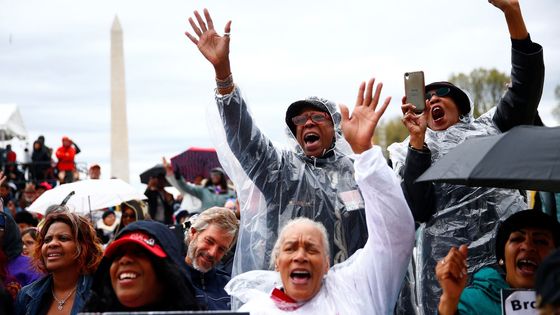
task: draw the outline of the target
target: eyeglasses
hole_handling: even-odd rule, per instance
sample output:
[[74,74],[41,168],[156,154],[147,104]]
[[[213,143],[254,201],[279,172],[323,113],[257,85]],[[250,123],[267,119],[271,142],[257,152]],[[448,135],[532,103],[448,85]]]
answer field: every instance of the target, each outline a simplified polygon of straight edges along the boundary
[[435,90],[436,91],[431,91],[426,93],[425,98],[426,100],[430,100],[433,96],[434,95],[441,97],[448,95],[450,92],[451,91],[449,87],[442,87]]
[[135,218],[135,215],[133,214],[122,214],[122,216],[120,217],[125,218]]
[[308,120],[310,117],[313,123],[321,124],[327,121],[329,117],[328,113],[322,112],[310,112],[312,113],[307,113],[293,117],[292,121],[296,126],[300,126],[305,124]]

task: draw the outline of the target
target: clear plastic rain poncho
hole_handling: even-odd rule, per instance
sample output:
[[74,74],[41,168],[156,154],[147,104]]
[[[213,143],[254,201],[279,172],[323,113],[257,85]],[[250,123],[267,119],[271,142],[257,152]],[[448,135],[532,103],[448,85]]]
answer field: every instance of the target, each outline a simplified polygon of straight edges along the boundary
[[[278,145],[274,145],[259,129],[254,122],[239,89],[237,87],[230,95],[216,95],[217,108],[211,105],[208,113],[209,125],[221,164],[235,185],[241,208],[240,232],[238,238],[232,274],[236,275],[251,270],[268,269],[270,253],[277,238],[278,230],[291,218],[304,216],[324,224],[328,232],[331,249],[331,264],[341,262],[364,245],[367,238],[367,229],[364,212],[364,203],[354,177],[354,169],[352,161],[348,156],[352,151],[342,136],[339,125],[341,116],[335,103],[314,97],[328,108],[335,124],[336,138],[335,145],[324,158],[307,158],[287,126],[286,129],[291,142],[291,149],[282,148]],[[284,117],[278,117],[278,121],[284,121]]]
[[[517,190],[493,188],[476,188],[435,182],[434,189],[437,210],[428,222],[421,224],[417,232],[417,241],[412,263],[410,267],[405,290],[412,291],[411,295],[405,297],[401,292],[401,304],[396,307],[410,311],[410,306],[417,307],[419,314],[436,314],[441,290],[435,275],[436,262],[446,256],[451,247],[468,243],[468,271],[470,280],[474,272],[485,266],[496,264],[493,239],[496,224],[514,213],[527,208],[524,197]],[[433,131],[427,128],[425,141],[431,152],[432,164],[467,138],[491,135],[501,133],[492,120],[495,108],[493,109],[474,120],[471,113],[462,117],[460,122],[443,131]],[[395,172],[399,175],[404,164],[408,150],[408,137],[405,141],[393,144],[388,148]]]
[[368,314],[392,314],[393,310],[412,250],[414,239],[414,225],[412,217],[398,181],[387,164],[380,147],[375,147],[361,154],[356,161],[356,173],[366,204],[366,213],[369,238],[365,246],[344,262],[333,266],[323,278],[320,290],[309,300],[304,303],[274,301],[271,297],[272,290],[283,286],[279,273],[274,271],[255,270],[234,277],[225,287],[226,291],[246,304],[239,311],[250,311],[252,315],[267,314],[316,315],[345,314],[351,315]]

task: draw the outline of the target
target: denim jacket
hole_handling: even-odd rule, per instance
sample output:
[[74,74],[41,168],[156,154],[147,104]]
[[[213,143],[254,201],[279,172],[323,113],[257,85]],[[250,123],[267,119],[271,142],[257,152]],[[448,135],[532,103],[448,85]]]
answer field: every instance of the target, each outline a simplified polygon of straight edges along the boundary
[[[45,296],[46,295],[52,295],[52,276],[50,274],[22,288],[17,297],[15,303],[15,315],[36,315],[40,311],[42,307],[41,303]],[[78,284],[71,312],[72,315],[74,315],[80,312],[89,296],[92,282],[92,277],[89,275],[81,275],[78,280]]]

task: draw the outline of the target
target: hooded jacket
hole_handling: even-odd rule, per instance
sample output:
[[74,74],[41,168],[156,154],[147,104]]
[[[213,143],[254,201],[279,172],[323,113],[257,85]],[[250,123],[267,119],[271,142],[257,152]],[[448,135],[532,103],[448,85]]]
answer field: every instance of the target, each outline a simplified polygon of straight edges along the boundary
[[[180,279],[163,279],[163,281],[183,281],[187,287],[187,294],[181,297],[187,306],[188,305],[187,309],[194,310],[198,309],[194,293],[195,291],[190,282],[186,273],[186,265],[180,250],[180,244],[176,237],[166,225],[155,221],[148,221],[144,220],[130,223],[120,231],[114,240],[118,240],[122,235],[136,231],[141,231],[149,234],[168,256],[165,258],[154,258],[158,260],[165,259],[170,260],[177,268],[180,275]],[[83,311],[92,312],[131,311],[126,309],[121,310],[117,309],[110,309],[115,306],[105,305],[103,298],[110,294],[115,294],[112,292],[108,292],[104,290],[109,273],[113,260],[104,257],[94,276],[94,280],[92,286],[92,294],[91,299],[87,302]],[[150,310],[171,311],[165,307],[170,307],[160,301],[153,305],[148,306],[149,310],[141,308],[137,311],[145,311]],[[162,286],[167,286],[164,282]]]
[[479,187],[469,187],[444,183],[415,183],[416,179],[432,164],[468,138],[498,134],[507,131],[517,125],[532,124],[538,117],[537,108],[541,97],[544,78],[543,47],[527,38],[526,40],[512,40],[512,58],[511,83],[497,105],[486,113],[475,119],[470,114],[462,117],[459,122],[443,131],[426,131],[426,142],[428,150],[423,151],[413,150],[408,147],[408,139],[401,143],[392,144],[388,149],[396,172],[402,177],[402,187],[415,220],[421,223],[417,241],[416,274],[416,285],[418,302],[424,309],[424,313],[436,313],[441,290],[434,274],[437,261],[445,257],[451,247],[469,243],[468,271],[470,275],[483,267],[494,265],[496,261],[492,247],[495,225],[514,213],[527,208],[524,198],[517,190]]
[[[31,168],[31,172],[36,179],[45,179],[45,172],[51,165],[51,157],[48,151],[41,142],[36,140],[33,144],[33,151],[31,157],[32,163]],[[41,147],[39,149],[35,149],[35,144],[37,144]]]
[[272,248],[277,238],[278,230],[290,219],[303,216],[322,223],[328,231],[332,256],[330,258],[331,265],[345,260],[365,244],[368,235],[364,210],[364,202],[354,177],[353,161],[347,156],[352,151],[343,138],[340,129],[340,116],[334,103],[323,99],[311,98],[324,104],[333,120],[335,131],[335,144],[322,158],[307,157],[287,126],[286,132],[293,145],[293,149],[286,149],[272,143],[255,124],[238,87],[230,95],[216,95],[219,121],[209,123],[213,125],[223,125],[224,129],[214,128],[217,151],[222,165],[235,185],[241,205],[241,214],[240,231],[233,269],[233,274],[256,269],[267,269]]
[[79,153],[73,145],[72,143],[71,145],[67,147],[63,146],[59,147],[55,153],[58,160],[57,167],[59,171],[72,171],[76,170],[75,161],[74,162],[75,155]]
[[[121,213],[123,210],[123,205],[125,205],[132,209],[135,212],[136,216],[136,221],[146,220],[145,219],[145,217],[143,209],[140,201],[134,200],[131,200],[121,203]],[[125,228],[122,224],[122,219],[121,217],[121,222],[118,223],[114,230],[113,235],[115,236],[119,234],[119,232]]]

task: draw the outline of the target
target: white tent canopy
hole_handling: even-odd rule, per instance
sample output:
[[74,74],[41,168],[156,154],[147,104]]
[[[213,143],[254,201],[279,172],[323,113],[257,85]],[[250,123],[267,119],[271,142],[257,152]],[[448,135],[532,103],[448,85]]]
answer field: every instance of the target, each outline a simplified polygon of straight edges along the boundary
[[5,141],[10,140],[15,137],[21,140],[27,139],[27,131],[24,125],[22,117],[20,113],[19,109],[16,104],[0,104],[0,141]]

